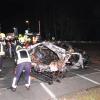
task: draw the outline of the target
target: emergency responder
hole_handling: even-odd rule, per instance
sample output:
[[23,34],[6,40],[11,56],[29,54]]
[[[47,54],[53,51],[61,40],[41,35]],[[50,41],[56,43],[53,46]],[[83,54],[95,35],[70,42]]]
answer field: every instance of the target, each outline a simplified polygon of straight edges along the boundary
[[0,33],[0,40],[5,40],[6,37],[4,33]]
[[18,39],[21,44],[23,44],[25,41],[24,35],[23,37],[22,34],[19,34],[19,35]]
[[6,46],[5,39],[5,34],[4,33],[0,33],[0,73],[2,71],[3,63],[3,59],[5,56],[5,44]]
[[16,91],[17,85],[20,77],[24,69],[25,73],[25,81],[26,81],[25,85],[27,89],[29,89],[31,80],[30,81],[30,77],[31,63],[31,59],[29,54],[27,50],[27,49],[20,47],[22,46],[17,47],[19,46],[15,47],[18,48],[16,50],[16,54],[17,56],[15,60],[17,65],[15,72],[15,77],[13,78],[12,87],[11,86],[12,91]]
[[5,48],[4,50],[5,43],[1,42],[0,43],[0,73],[2,71],[3,63],[3,59],[5,56]]

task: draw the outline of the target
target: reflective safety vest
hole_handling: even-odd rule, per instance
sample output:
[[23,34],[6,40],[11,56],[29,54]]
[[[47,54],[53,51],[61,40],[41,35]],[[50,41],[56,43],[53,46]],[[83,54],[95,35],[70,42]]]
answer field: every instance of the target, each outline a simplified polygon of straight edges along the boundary
[[4,46],[1,42],[0,44],[0,55],[4,56],[5,55]]
[[19,64],[25,62],[31,62],[31,59],[29,54],[27,50],[28,49],[22,49],[24,48],[21,49],[16,51],[18,59],[17,57],[17,64]]
[[16,47],[16,51],[22,48],[22,46],[18,45]]
[[0,37],[3,41],[4,40],[6,36],[5,35],[4,33],[0,33]]
[[24,43],[25,41],[24,37],[19,37],[18,40],[19,38],[19,42]]
[[31,37],[30,39],[27,35],[24,35],[24,38],[25,42],[30,42],[31,41]]
[[28,37],[29,36],[25,35],[24,36],[25,43],[27,41]]

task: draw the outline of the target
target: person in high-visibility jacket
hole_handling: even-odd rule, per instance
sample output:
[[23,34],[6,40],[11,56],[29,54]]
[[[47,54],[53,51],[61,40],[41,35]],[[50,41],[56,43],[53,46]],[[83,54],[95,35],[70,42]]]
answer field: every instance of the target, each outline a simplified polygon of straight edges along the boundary
[[3,59],[5,56],[5,51],[4,46],[5,48],[5,43],[4,42],[0,42],[0,73],[2,71],[3,65]]
[[18,38],[20,43],[23,44],[25,42],[25,38],[24,37],[20,37]]
[[2,71],[3,65],[3,59],[5,56],[5,44],[6,46],[5,38],[5,34],[4,33],[0,33],[0,73]]
[[0,39],[3,40],[6,38],[5,34],[4,33],[0,33]]
[[29,89],[31,80],[30,78],[31,64],[31,59],[29,54],[27,50],[28,49],[22,48],[19,46],[16,50],[16,54],[17,56],[15,60],[17,65],[15,72],[15,77],[13,78],[12,87],[11,89],[14,91],[16,91],[17,85],[18,82],[22,72],[23,72],[24,69],[25,71],[25,81],[26,81],[25,85],[27,89]]

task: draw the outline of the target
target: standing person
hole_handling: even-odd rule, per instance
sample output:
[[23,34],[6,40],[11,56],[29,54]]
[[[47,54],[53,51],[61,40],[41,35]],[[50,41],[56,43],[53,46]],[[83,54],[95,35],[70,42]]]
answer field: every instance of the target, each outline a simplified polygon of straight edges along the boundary
[[17,27],[13,27],[15,37],[16,36],[18,36],[18,28]]
[[5,56],[5,44],[6,46],[5,40],[5,36],[4,38],[5,34],[0,33],[0,73],[2,71],[3,65],[3,60]]
[[26,81],[25,85],[28,90],[30,87],[30,80],[31,82],[30,77],[31,63],[31,59],[29,54],[27,50],[28,49],[22,48],[19,46],[20,47],[16,47],[16,56],[17,54],[16,62],[17,64],[16,71],[14,79],[13,77],[12,88],[11,87],[12,91],[16,91],[17,85],[20,77],[23,71],[24,69],[25,71],[25,83]]
[[5,43],[1,42],[0,43],[0,73],[2,71],[3,65],[3,59],[5,56],[5,50],[4,46],[5,48]]

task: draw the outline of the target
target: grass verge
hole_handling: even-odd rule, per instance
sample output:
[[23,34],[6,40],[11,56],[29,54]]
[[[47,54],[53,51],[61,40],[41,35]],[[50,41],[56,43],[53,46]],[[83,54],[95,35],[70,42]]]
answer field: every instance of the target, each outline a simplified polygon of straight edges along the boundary
[[74,93],[68,95],[64,95],[64,96],[58,98],[58,100],[100,100],[100,86],[96,86],[98,87],[94,87],[89,89],[84,90]]

